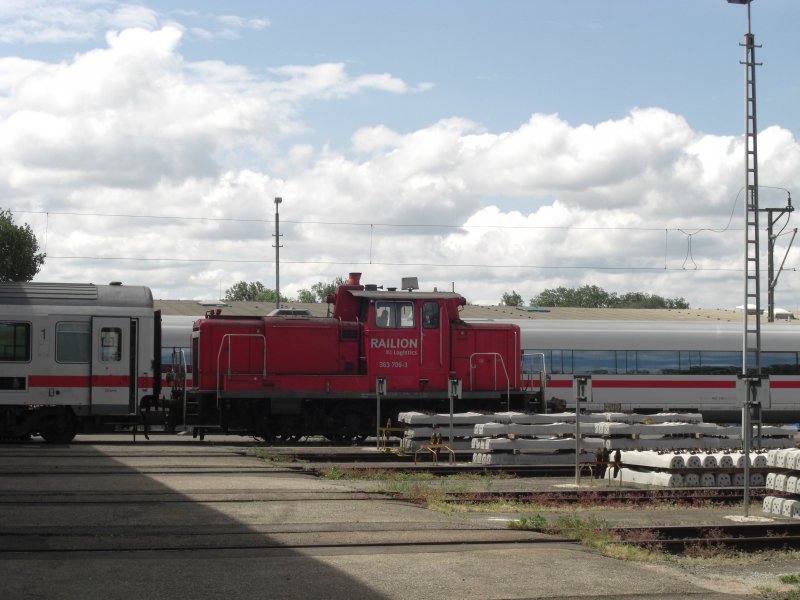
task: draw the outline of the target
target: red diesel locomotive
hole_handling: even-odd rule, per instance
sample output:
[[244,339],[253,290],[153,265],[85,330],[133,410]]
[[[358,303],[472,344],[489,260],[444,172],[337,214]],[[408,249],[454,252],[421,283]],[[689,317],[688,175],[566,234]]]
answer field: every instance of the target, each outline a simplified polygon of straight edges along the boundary
[[355,273],[326,300],[333,305],[332,315],[324,318],[290,315],[255,317],[226,316],[216,309],[194,324],[192,334],[192,387],[186,391],[185,424],[199,430],[214,428],[259,436],[290,438],[316,434],[339,440],[361,438],[376,431],[376,398],[380,398],[381,421],[407,409],[447,410],[453,380],[461,380],[461,395],[457,409],[530,409],[531,394],[523,388],[521,373],[521,345],[519,325],[504,323],[467,323],[459,318],[459,309],[467,301],[457,293],[387,289],[361,285],[359,273]]

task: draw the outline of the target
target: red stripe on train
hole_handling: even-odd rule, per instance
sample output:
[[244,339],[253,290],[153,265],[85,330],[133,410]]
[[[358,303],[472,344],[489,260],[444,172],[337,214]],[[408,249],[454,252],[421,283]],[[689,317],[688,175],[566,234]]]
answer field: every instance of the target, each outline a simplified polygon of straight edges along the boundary
[[[661,389],[706,389],[719,388],[732,389],[736,387],[736,380],[719,380],[715,381],[703,380],[625,380],[591,379],[592,388],[617,388],[640,389],[656,388]],[[570,379],[551,380],[547,385],[548,388],[572,388],[574,382]],[[780,382],[788,385],[776,386],[774,381],[770,387],[800,387],[800,382]],[[533,387],[539,387],[537,381],[532,381]]]

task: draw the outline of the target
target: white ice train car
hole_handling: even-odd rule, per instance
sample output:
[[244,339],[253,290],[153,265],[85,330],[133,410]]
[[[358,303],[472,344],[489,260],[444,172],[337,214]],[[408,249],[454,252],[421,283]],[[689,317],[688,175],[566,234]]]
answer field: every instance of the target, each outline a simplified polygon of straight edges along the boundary
[[[742,370],[742,346],[743,324],[734,323],[686,321],[562,320],[543,320],[520,321],[525,370],[534,374],[530,378],[533,387],[537,387],[543,358],[547,375],[545,398],[561,400],[574,407],[573,379],[575,375],[590,375],[587,383],[588,409],[594,411],[635,411],[639,412],[682,411],[700,412],[709,420],[734,422],[741,418],[741,401],[737,393],[737,376]],[[800,327],[787,323],[762,323],[761,364],[764,377],[758,397],[761,402],[764,420],[772,422],[800,422]]]
[[151,291],[143,286],[76,284],[0,283],[0,438],[23,438],[38,433],[49,442],[68,442],[77,432],[114,421],[122,423],[139,421],[144,413],[159,410],[160,378],[153,375],[160,372],[160,315],[154,309]]

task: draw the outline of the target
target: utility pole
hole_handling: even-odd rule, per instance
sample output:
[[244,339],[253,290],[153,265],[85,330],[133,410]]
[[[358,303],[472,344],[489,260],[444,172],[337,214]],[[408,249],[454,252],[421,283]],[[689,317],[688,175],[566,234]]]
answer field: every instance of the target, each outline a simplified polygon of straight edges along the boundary
[[275,209],[275,232],[272,237],[275,237],[275,281],[276,303],[276,309],[281,308],[280,293],[280,246],[281,248],[280,239],[281,236],[279,226],[279,205],[283,202],[281,197],[274,197]]

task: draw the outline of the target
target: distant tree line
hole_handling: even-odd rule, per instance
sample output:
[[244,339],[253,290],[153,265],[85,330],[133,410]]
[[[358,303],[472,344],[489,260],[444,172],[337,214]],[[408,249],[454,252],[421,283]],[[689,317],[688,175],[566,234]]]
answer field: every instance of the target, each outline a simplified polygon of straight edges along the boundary
[[[689,309],[689,304],[683,297],[669,298],[643,292],[629,292],[622,294],[610,293],[595,285],[585,285],[577,288],[562,287],[547,289],[530,299],[529,306],[554,307],[611,308],[647,308],[670,309]],[[501,304],[508,306],[523,306],[523,300],[520,294],[514,290],[502,294]]]
[[[240,301],[275,302],[277,295],[275,289],[267,288],[259,281],[253,282],[238,281],[230,288],[225,291],[224,301]],[[297,297],[288,297],[281,294],[280,303],[324,303],[328,295],[334,294],[337,286],[344,284],[345,280],[341,277],[337,277],[332,282],[319,281],[311,286],[311,289],[302,289],[298,291]]]

